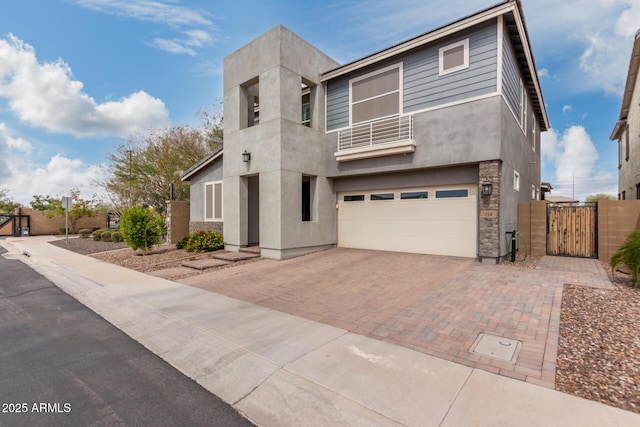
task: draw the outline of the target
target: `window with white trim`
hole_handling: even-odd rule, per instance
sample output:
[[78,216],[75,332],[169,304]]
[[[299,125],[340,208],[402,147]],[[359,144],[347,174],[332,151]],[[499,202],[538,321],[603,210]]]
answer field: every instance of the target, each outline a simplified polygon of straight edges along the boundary
[[439,75],[441,76],[468,68],[469,66],[469,38],[461,41],[448,45],[439,49]]
[[532,149],[535,153],[536,147],[536,123],[535,116],[532,120],[532,134],[531,143]]
[[527,123],[528,103],[528,99],[527,95],[526,88],[522,80],[520,80],[520,89],[521,93],[520,100],[520,125],[526,136],[527,130]]
[[351,99],[351,123],[354,124],[400,115],[401,110],[400,104],[401,100],[400,85],[401,75],[401,63],[352,80],[350,81]]
[[519,191],[520,183],[520,177],[518,172],[516,171],[514,171],[513,180],[513,188],[515,191]]
[[208,182],[204,184],[204,209],[205,207],[204,218],[205,221],[222,221],[222,181],[216,181],[214,182]]

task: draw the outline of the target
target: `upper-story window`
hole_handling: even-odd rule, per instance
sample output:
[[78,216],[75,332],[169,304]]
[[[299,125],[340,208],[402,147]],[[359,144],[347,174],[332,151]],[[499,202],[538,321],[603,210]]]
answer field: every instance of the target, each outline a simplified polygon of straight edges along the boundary
[[528,104],[528,100],[526,87],[521,79],[520,81],[520,90],[521,94],[520,99],[521,104],[520,105],[520,121],[521,127],[526,136],[527,130],[527,124]]
[[312,127],[313,105],[314,101],[316,97],[316,90],[317,86],[313,83],[303,77],[301,80],[301,102],[302,106],[301,111],[301,124],[308,127]]
[[246,103],[246,111],[241,111],[240,116],[240,128],[243,129],[248,127],[252,127],[259,124],[260,120],[260,106],[259,97],[260,93],[259,82],[259,75],[241,85],[241,99],[243,96]]
[[531,146],[533,151],[535,152],[536,148],[536,122],[535,118],[536,117],[532,118],[531,138]]
[[439,74],[440,76],[455,72],[469,67],[469,39],[466,39],[446,46],[439,49]]
[[629,140],[629,130],[628,125],[624,133],[625,143],[625,161],[628,161],[629,159],[629,153],[630,149]]
[[351,124],[355,124],[382,118],[399,115],[401,110],[400,105],[400,101],[401,97],[400,93],[401,65],[397,64],[352,80],[350,81],[351,89]]

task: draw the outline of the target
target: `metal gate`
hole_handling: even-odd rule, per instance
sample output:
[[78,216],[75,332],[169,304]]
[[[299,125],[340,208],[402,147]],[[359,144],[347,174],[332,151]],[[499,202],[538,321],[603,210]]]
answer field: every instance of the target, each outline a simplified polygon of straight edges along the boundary
[[597,258],[597,203],[590,203],[585,205],[547,204],[547,255],[578,257]]
[[0,214],[0,236],[22,236],[22,229],[26,229],[27,234],[30,226],[30,217],[26,215]]

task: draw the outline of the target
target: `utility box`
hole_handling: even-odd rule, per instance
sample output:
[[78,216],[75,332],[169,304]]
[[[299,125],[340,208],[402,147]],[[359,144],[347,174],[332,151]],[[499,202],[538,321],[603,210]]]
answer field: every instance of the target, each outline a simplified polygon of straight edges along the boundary
[[21,236],[26,237],[28,237],[30,235],[29,232],[29,227],[22,227],[21,232]]

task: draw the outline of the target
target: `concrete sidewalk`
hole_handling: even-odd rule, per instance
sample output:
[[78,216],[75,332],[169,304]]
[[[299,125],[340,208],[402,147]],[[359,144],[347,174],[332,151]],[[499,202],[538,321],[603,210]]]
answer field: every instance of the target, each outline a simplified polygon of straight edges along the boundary
[[8,256],[20,259],[55,283],[61,288],[203,386],[235,407],[256,423],[263,426],[302,425],[419,425],[466,426],[473,425],[566,426],[640,425],[639,415],[516,380],[492,374],[312,321],[210,292],[150,276],[70,252],[48,244],[50,237],[11,238],[0,242],[9,252]]

